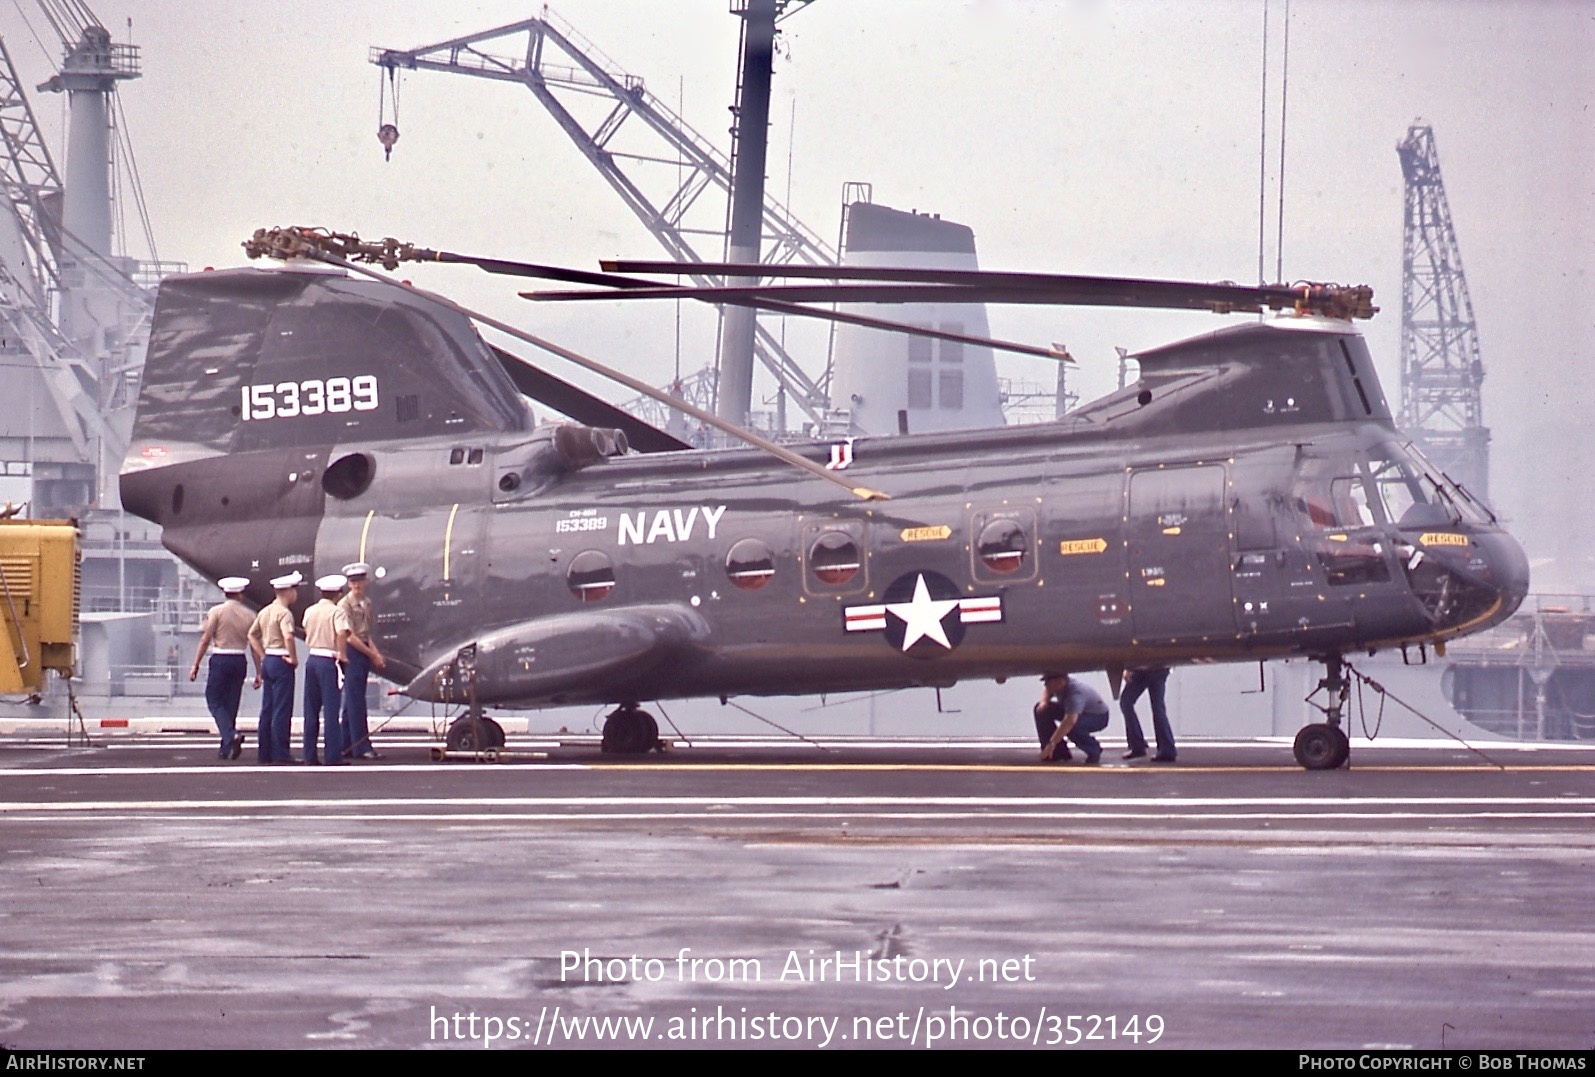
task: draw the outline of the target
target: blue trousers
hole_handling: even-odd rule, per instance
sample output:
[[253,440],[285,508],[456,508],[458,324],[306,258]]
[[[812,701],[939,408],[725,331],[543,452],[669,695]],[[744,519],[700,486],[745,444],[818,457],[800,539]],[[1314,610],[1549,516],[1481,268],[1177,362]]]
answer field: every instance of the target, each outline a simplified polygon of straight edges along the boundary
[[374,748],[369,739],[367,689],[371,663],[369,657],[349,646],[342,696],[342,723],[345,749],[357,758],[373,754]]
[[[1109,721],[1109,712],[1105,709],[1101,711],[1088,711],[1080,714],[1075,725],[1066,736],[1066,740],[1071,741],[1086,753],[1087,759],[1094,763],[1100,758],[1102,751],[1101,744],[1091,735],[1106,728]],[[1053,702],[1044,706],[1038,705],[1034,708],[1034,717],[1040,745],[1044,748],[1066,714],[1061,703]],[[1065,758],[1061,754],[1056,758]]]
[[317,741],[324,715],[325,721],[325,761],[329,764],[337,764],[343,761],[343,737],[339,716],[340,698],[336,658],[312,654],[307,660],[305,666],[303,743],[303,758],[306,763],[317,763]]
[[296,674],[295,667],[278,655],[266,655],[261,670],[263,688],[259,724],[257,734],[257,758],[261,763],[280,762],[293,762],[290,746],[291,717]]
[[1120,708],[1124,718],[1128,748],[1132,751],[1143,752],[1147,749],[1147,743],[1134,705],[1144,692],[1149,696],[1158,758],[1172,761],[1176,756],[1176,747],[1166,708],[1166,684],[1170,671],[1165,668],[1148,670],[1137,670],[1130,673],[1120,698]]
[[212,654],[209,659],[205,694],[207,706],[216,724],[220,737],[219,757],[229,757],[236,733],[236,722],[249,664],[245,655]]

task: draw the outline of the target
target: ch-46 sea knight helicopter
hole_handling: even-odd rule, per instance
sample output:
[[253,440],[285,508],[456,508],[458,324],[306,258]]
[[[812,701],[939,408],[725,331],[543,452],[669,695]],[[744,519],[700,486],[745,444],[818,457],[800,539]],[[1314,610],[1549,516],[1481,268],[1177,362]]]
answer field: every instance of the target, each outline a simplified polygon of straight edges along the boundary
[[[1346,653],[1443,642],[1506,620],[1527,592],[1527,559],[1489,510],[1425,460],[1395,426],[1355,318],[1374,313],[1367,287],[1247,286],[968,271],[812,268],[810,282],[725,289],[680,288],[630,274],[675,273],[674,263],[607,264],[604,274],[509,263],[306,229],[261,230],[245,249],[286,259],[285,270],[238,269],[169,278],[161,285],[131,448],[120,479],[124,506],[162,526],[165,546],[208,576],[249,576],[253,602],[269,601],[268,579],[285,570],[370,561],[386,675],[413,698],[470,705],[448,734],[456,747],[503,744],[484,707],[612,703],[604,740],[613,751],[648,751],[658,740],[649,700],[940,686],[1061,670],[1105,670],[1115,688],[1127,666],[1308,656],[1326,666],[1324,719],[1300,730],[1294,756],[1310,770],[1345,764]],[[778,446],[666,396],[665,401],[756,446],[698,451],[482,339],[464,307],[375,273],[410,259],[474,263],[490,270],[599,286],[603,295],[682,296],[799,312],[814,302],[1038,302],[1284,312],[1141,353],[1139,381],[1047,424],[951,433]],[[474,318],[595,370],[593,361],[487,317]],[[537,424],[526,397],[540,400],[575,422]],[[768,266],[694,266],[733,278],[769,276]],[[608,372],[637,391],[656,392],[632,377]]]

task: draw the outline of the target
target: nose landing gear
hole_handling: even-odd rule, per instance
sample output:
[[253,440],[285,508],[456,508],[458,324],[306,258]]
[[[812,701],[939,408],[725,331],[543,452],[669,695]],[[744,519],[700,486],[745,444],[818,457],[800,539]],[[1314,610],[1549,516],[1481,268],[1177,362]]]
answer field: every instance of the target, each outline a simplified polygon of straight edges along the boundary
[[1328,770],[1340,768],[1349,762],[1350,750],[1349,739],[1340,724],[1350,694],[1350,684],[1346,677],[1343,657],[1339,653],[1321,657],[1326,667],[1326,677],[1318,683],[1318,689],[1326,692],[1325,704],[1315,704],[1325,715],[1325,722],[1309,724],[1300,730],[1295,739],[1293,750],[1296,761],[1307,770]]

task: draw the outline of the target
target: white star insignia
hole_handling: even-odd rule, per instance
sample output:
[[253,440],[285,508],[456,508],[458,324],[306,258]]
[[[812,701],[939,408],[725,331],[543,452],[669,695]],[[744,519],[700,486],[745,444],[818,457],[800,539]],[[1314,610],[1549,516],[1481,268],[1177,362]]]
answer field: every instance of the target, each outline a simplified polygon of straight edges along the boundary
[[942,622],[949,612],[958,607],[961,602],[956,598],[935,600],[930,597],[924,576],[920,574],[917,578],[913,599],[909,602],[886,604],[885,609],[905,622],[905,632],[902,648],[905,652],[921,638],[928,638],[951,650],[952,645],[946,635]]

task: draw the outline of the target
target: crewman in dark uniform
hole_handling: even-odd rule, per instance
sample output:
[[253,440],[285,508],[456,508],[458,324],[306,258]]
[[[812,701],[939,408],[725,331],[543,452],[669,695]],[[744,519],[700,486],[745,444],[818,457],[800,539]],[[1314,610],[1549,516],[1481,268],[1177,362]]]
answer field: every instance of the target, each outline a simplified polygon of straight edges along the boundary
[[1066,736],[1086,753],[1085,764],[1098,765],[1102,752],[1101,745],[1091,734],[1106,728],[1111,713],[1098,693],[1078,678],[1063,674],[1048,674],[1043,677],[1044,688],[1041,699],[1033,708],[1038,737],[1042,743],[1041,761],[1066,761],[1071,758],[1066,747],[1056,755]]
[[[341,698],[338,679],[340,637],[347,632],[347,619],[338,603],[346,581],[342,574],[329,574],[318,579],[315,584],[321,595],[320,600],[306,611],[303,618],[303,629],[309,654],[305,666],[303,737],[303,757],[306,764],[313,765],[324,760],[327,765],[345,765],[343,736],[340,718]],[[324,716],[325,722],[325,755],[318,760],[316,744]]]
[[338,604],[347,619],[339,642],[346,660],[342,701],[342,717],[345,752],[357,758],[378,759],[382,756],[371,743],[368,724],[367,688],[370,669],[384,670],[385,661],[374,639],[375,618],[372,603],[367,594],[370,566],[363,561],[344,565],[343,572],[348,581],[349,591]]
[[242,598],[249,582],[246,578],[233,576],[220,579],[217,584],[227,598],[207,611],[195,656],[189,674],[190,682],[197,680],[201,662],[209,648],[211,656],[207,673],[206,702],[220,735],[219,758],[236,760],[240,757],[245,737],[235,729],[243,687],[248,675],[248,634],[256,615],[244,604]]
[[254,687],[263,689],[257,739],[257,756],[260,763],[294,763],[290,747],[291,720],[297,658],[292,610],[303,576],[297,571],[270,581],[276,593],[275,601],[260,611],[249,631],[248,637],[255,664]]
[[1166,708],[1166,683],[1171,672],[1165,665],[1134,669],[1130,671],[1119,701],[1125,724],[1127,743],[1126,760],[1146,757],[1148,745],[1135,708],[1136,701],[1145,693],[1150,701],[1157,750],[1153,762],[1175,762],[1177,755],[1174,737]]

